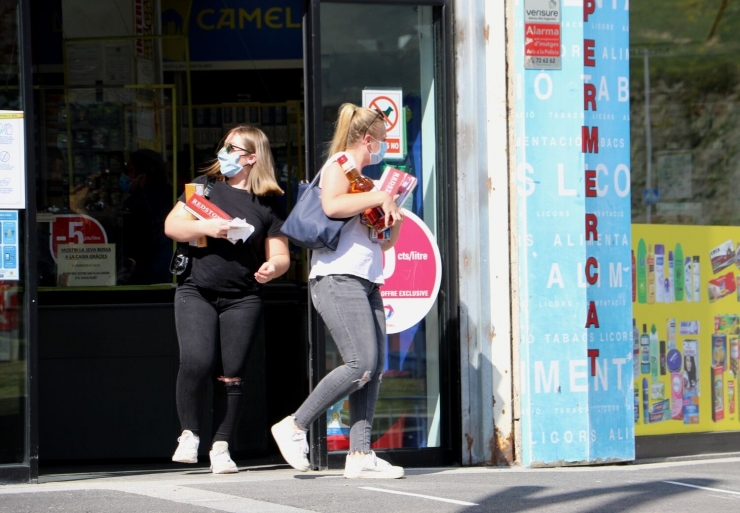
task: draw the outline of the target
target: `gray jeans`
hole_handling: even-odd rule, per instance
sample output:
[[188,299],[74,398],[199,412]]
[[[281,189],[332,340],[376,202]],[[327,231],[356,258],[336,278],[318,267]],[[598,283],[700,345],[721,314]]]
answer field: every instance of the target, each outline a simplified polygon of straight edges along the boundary
[[372,423],[385,361],[385,320],[383,304],[378,285],[367,280],[351,275],[330,275],[312,280],[310,284],[311,295],[314,306],[322,318],[344,361],[344,365],[337,367],[323,378],[295,414],[296,423],[305,429],[332,405],[349,394],[350,426],[350,452],[370,453]]

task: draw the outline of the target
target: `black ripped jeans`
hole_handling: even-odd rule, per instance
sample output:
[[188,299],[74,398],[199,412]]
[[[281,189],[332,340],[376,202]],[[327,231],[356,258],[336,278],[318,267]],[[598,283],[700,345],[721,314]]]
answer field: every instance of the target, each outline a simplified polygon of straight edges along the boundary
[[247,357],[261,322],[262,298],[260,294],[226,293],[199,288],[189,279],[178,287],[175,296],[175,319],[180,351],[180,363],[176,387],[176,403],[182,430],[189,430],[199,435],[201,414],[208,382],[217,371],[216,377],[239,378],[236,383],[214,382],[214,441],[229,441],[239,421],[243,402],[242,388]]

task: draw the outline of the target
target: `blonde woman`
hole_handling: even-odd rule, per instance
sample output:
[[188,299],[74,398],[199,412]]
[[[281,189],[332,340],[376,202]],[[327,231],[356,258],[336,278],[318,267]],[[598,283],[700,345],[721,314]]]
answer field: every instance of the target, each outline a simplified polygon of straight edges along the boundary
[[[336,251],[313,251],[309,281],[312,300],[342,356],[345,363],[325,376],[295,413],[272,427],[272,433],[286,461],[297,470],[308,471],[306,431],[310,424],[340,399],[349,394],[350,426],[350,447],[343,474],[347,478],[401,478],[405,471],[377,457],[371,449],[371,430],[385,358],[385,315],[379,288],[383,283],[382,252],[391,248],[397,240],[403,216],[392,197],[381,191],[350,194],[350,185],[337,159],[344,155],[360,173],[365,166],[381,162],[387,149],[385,119],[380,111],[344,104],[340,108],[337,124],[327,160],[321,171],[320,183],[322,207],[327,216],[335,218],[353,217],[343,228]],[[366,210],[378,206],[384,210],[387,226],[391,226],[391,240],[385,244],[374,243],[369,236],[369,229],[360,222],[360,214]]]
[[184,208],[184,193],[165,220],[165,233],[175,241],[184,242],[207,236],[207,248],[190,248],[192,264],[190,275],[178,286],[175,296],[175,316],[180,352],[180,363],[176,388],[176,403],[182,431],[173,461],[196,464],[200,437],[200,423],[204,393],[214,370],[224,370],[215,387],[213,444],[209,454],[213,474],[234,473],[238,471],[229,453],[229,441],[238,423],[243,399],[242,385],[247,355],[258,329],[262,314],[262,285],[283,274],[289,267],[288,239],[279,232],[286,215],[277,198],[283,193],[275,179],[274,164],[268,140],[263,132],[254,127],[238,126],[229,131],[222,142],[216,159],[195,182],[206,184],[212,182],[209,199],[234,219],[243,219],[255,229],[246,240],[233,243],[227,239],[232,223],[223,219],[193,220]]

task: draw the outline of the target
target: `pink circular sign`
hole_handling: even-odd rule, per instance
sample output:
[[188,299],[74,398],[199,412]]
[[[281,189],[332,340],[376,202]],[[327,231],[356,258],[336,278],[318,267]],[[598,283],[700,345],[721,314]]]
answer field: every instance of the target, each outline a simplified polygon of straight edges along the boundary
[[394,247],[383,253],[384,259],[383,271],[385,283],[380,289],[385,308],[387,333],[392,334],[401,332],[412,327],[423,319],[435,303],[441,281],[441,258],[435,238],[423,221],[408,210],[402,209],[405,217],[399,238]]

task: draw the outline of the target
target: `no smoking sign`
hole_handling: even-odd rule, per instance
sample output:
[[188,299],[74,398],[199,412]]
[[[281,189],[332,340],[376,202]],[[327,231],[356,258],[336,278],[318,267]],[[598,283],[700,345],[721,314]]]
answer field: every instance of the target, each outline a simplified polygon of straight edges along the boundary
[[399,160],[405,158],[406,150],[405,131],[404,127],[405,119],[402,104],[402,89],[386,89],[382,90],[370,89],[363,89],[362,106],[381,112],[387,132],[387,138],[388,148],[385,159],[390,160]]

